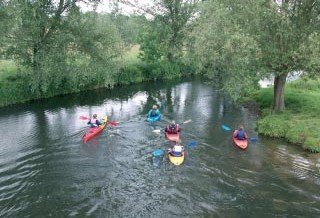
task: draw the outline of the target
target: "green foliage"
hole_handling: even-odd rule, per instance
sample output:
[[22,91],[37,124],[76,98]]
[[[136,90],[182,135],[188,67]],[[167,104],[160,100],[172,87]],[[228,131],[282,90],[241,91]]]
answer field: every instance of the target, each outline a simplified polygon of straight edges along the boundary
[[156,0],[154,8],[145,9],[149,11],[155,18],[149,23],[149,27],[145,29],[145,31],[140,37],[139,43],[141,46],[141,53],[140,57],[147,62],[168,61],[172,63],[176,62],[180,62],[184,54],[183,53],[184,44],[187,37],[186,31],[188,27],[188,22],[190,22],[197,11],[196,6],[199,1],[189,0]]
[[280,138],[285,137],[287,126],[288,128],[288,124],[286,118],[286,117],[279,115],[270,115],[261,120],[257,123],[258,131],[260,133],[262,133],[267,136]]
[[165,49],[162,43],[160,37],[161,39],[160,33],[157,31],[161,30],[161,27],[157,26],[157,22],[154,22],[153,25],[149,26],[146,30],[146,31],[141,33],[139,37],[138,41],[140,45],[140,49],[139,58],[143,61],[150,63],[155,62],[162,59],[165,55]]
[[[115,83],[113,76],[119,72],[119,58],[121,54],[121,49],[122,43],[116,27],[112,24],[110,16],[102,15],[95,13],[88,13],[84,14],[80,13],[78,6],[70,2],[61,1],[57,3],[53,2],[34,1],[30,2],[16,0],[5,6],[7,11],[13,10],[11,27],[4,30],[7,32],[0,34],[8,37],[0,38],[1,39],[7,38],[7,45],[2,49],[7,59],[12,58],[15,62],[19,69],[19,75],[25,78],[28,83],[28,90],[23,91],[29,94],[25,100],[29,99],[44,98],[56,95],[65,94],[100,87],[113,87]],[[7,87],[14,89],[18,87],[12,85]]]
[[308,137],[302,147],[307,150],[311,151],[312,152],[318,153],[320,152],[320,148],[319,147],[320,141],[318,137],[314,137],[314,138],[309,137],[309,139]]
[[200,15],[196,22],[192,35],[195,41],[190,50],[194,56],[198,65],[198,71],[202,72],[207,75],[211,79],[215,79],[236,101],[239,97],[249,94],[243,91],[249,89],[250,92],[255,89],[259,80],[268,75],[274,75],[275,80],[277,87],[275,95],[278,104],[273,105],[275,110],[282,110],[284,104],[281,91],[285,84],[278,80],[279,77],[284,76],[293,71],[304,71],[306,74],[319,75],[320,69],[319,53],[320,48],[317,18],[319,15],[319,1],[281,1],[281,3],[269,2],[262,0],[253,1],[249,0],[245,0],[240,2],[236,0],[209,0],[203,2]]
[[0,106],[3,106],[18,102],[21,102],[32,99],[32,94],[31,94],[29,85],[30,83],[30,78],[25,76],[12,76],[12,75],[6,79],[1,79],[0,82]]
[[141,82],[145,79],[144,78],[140,69],[140,63],[137,63],[133,64],[127,65],[122,68],[121,68],[120,72],[117,76],[117,84],[124,85],[126,85]]
[[118,30],[121,37],[121,38],[127,46],[138,43],[138,39],[139,33],[144,32],[144,31],[148,24],[147,18],[143,16],[133,15],[129,16],[120,14],[112,14],[111,17],[112,22],[114,23]]
[[148,80],[155,80],[170,79],[180,77],[182,76],[181,67],[182,66],[178,63],[171,63],[167,61],[160,61],[156,62],[143,64],[141,69],[143,77],[147,79]]
[[6,79],[8,77],[13,77],[15,76],[17,71],[17,67],[15,63],[13,61],[5,60],[0,60],[0,81]]
[[203,15],[198,20],[193,32],[195,40],[194,49],[190,50],[193,52],[192,56],[196,59],[198,70],[199,72],[203,72],[208,78],[213,79],[226,91],[229,93],[234,100],[238,100],[243,96],[248,95],[257,88],[258,79],[257,75],[258,67],[256,63],[257,59],[256,55],[259,49],[253,37],[248,34],[246,29],[242,29],[242,26],[236,24],[235,18],[232,11],[222,5],[217,1],[210,1],[203,4]]

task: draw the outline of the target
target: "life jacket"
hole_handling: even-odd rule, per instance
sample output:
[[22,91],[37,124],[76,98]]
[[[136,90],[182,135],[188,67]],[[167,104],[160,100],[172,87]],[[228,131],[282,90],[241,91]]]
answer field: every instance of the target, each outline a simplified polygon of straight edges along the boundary
[[183,146],[182,146],[177,145],[173,147],[172,152],[173,156],[181,156],[182,154]]
[[93,117],[90,121],[90,127],[92,128],[93,127],[97,127],[98,126],[97,123],[97,119],[93,119]]
[[177,125],[170,124],[172,125],[167,126],[167,132],[171,134],[177,134],[179,131],[179,126]]
[[156,115],[156,110],[154,109],[151,110],[151,115],[154,116]]
[[159,109],[151,109],[151,111],[150,115],[153,116],[157,116],[157,110]]
[[237,133],[237,139],[242,140],[246,139],[245,138],[245,132],[242,130],[238,130]]

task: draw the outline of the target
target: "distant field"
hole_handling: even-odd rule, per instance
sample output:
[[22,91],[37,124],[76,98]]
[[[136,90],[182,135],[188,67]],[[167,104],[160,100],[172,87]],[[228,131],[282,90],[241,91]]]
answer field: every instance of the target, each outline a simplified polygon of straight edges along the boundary
[[140,51],[140,45],[133,45],[133,46],[126,50],[124,55],[123,58],[123,60],[127,63],[125,64],[135,63],[139,61],[138,56],[138,55]]
[[17,68],[14,62],[9,60],[0,60],[0,80],[1,80],[7,77],[16,73],[17,69]]

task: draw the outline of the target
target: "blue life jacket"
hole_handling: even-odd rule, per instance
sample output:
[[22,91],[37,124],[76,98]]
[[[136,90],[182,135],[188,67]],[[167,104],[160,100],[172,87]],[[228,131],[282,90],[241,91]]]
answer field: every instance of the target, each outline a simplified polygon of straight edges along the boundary
[[160,113],[161,112],[157,109],[151,109],[148,114],[149,114],[150,117],[154,117],[159,115]]
[[182,156],[182,153],[181,152],[173,151],[172,154],[174,156]]
[[237,133],[237,139],[242,140],[246,139],[245,138],[245,132],[242,130],[238,130]]

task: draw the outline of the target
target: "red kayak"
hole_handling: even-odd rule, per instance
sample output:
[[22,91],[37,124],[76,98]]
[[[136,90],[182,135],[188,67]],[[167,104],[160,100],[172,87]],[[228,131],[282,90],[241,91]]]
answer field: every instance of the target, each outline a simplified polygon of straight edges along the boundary
[[176,133],[172,134],[165,132],[165,137],[169,139],[171,141],[175,141],[175,142],[179,141],[180,137],[180,134],[178,133],[174,134]]
[[101,132],[102,132],[105,127],[106,127],[107,123],[107,117],[106,117],[102,119],[103,124],[97,127],[91,128],[88,129],[84,135],[83,138],[82,138],[85,143],[89,140],[96,136],[97,135]]
[[241,140],[237,139],[236,134],[237,136],[237,131],[235,131],[233,135],[233,140],[236,146],[237,146],[241,149],[243,149],[243,150],[247,148],[248,144],[248,139]]

